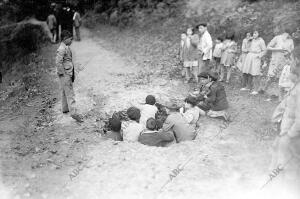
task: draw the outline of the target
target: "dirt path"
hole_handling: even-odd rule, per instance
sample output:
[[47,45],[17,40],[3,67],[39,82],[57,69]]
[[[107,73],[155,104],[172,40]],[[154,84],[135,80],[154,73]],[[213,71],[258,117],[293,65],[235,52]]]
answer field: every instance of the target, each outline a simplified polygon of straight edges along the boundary
[[[85,115],[85,122],[81,125],[76,123],[67,115],[60,114],[60,103],[56,103],[53,110],[54,120],[50,127],[42,129],[32,138],[35,152],[21,158],[14,156],[15,160],[5,166],[19,164],[11,171],[19,173],[14,177],[12,173],[5,176],[6,184],[20,198],[68,198],[72,199],[89,198],[199,198],[240,198],[246,194],[258,190],[264,181],[269,158],[268,149],[271,142],[261,140],[254,131],[260,125],[265,123],[256,124],[258,116],[271,114],[253,108],[249,109],[249,105],[255,107],[255,104],[247,104],[247,97],[231,91],[230,98],[232,105],[231,111],[234,116],[238,114],[239,119],[229,124],[203,117],[200,121],[200,129],[196,141],[176,144],[166,148],[147,147],[138,143],[128,143],[108,141],[103,140],[98,132],[96,119],[103,117],[107,114],[111,115],[113,111],[125,109],[130,106],[130,102],[143,102],[147,94],[154,94],[161,103],[171,98],[182,101],[190,89],[188,85],[183,84],[182,80],[170,79],[168,75],[154,69],[146,69],[122,58],[117,54],[102,47],[103,41],[84,28],[82,32],[83,38],[81,42],[74,42],[72,46],[78,73],[75,85],[76,100],[80,112]],[[9,125],[3,132],[15,131]],[[5,147],[10,147],[11,143],[6,143]],[[13,183],[20,179],[20,184]]]
[[[120,198],[126,196],[132,198],[185,198],[190,195],[193,199],[196,195],[206,198],[221,198],[230,195],[239,197],[238,193],[243,194],[251,187],[255,191],[261,184],[262,168],[266,169],[266,146],[264,142],[259,142],[253,133],[253,129],[243,126],[242,122],[234,123],[229,126],[219,121],[202,118],[201,123],[201,132],[196,141],[174,145],[168,148],[158,148],[148,147],[138,144],[118,143],[107,141],[94,145],[90,145],[87,153],[88,159],[86,166],[82,166],[77,176],[66,184],[63,197],[72,198]],[[189,89],[181,80],[170,80],[160,76],[154,71],[141,71],[142,68],[123,59],[116,54],[101,48],[101,40],[91,37],[90,33],[84,30],[84,38],[82,42],[73,44],[75,56],[83,69],[80,73],[76,85],[77,100],[81,111],[85,113],[90,110],[111,113],[115,110],[121,110],[128,107],[131,101],[144,101],[145,95],[154,94],[161,103],[171,98],[183,99]],[[188,161],[187,165],[176,178],[172,178],[172,170],[182,166]],[[90,122],[94,121],[91,116]],[[242,133],[240,129],[245,129]]]

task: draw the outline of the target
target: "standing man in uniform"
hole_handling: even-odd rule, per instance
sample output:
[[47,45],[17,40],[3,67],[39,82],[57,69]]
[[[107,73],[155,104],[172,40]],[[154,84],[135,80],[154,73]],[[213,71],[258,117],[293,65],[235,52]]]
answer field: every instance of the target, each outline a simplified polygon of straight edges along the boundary
[[200,38],[198,46],[200,56],[199,59],[199,74],[203,72],[209,72],[210,68],[209,67],[210,60],[212,59],[212,52],[213,44],[212,39],[210,34],[207,30],[207,25],[206,23],[202,23],[197,26],[200,34],[199,36]]
[[76,40],[79,41],[81,40],[80,35],[80,34],[81,18],[79,13],[78,10],[79,9],[75,9],[73,17],[73,25],[75,29],[75,32]]
[[75,79],[74,65],[73,64],[72,57],[72,53],[70,47],[72,43],[72,34],[68,31],[64,30],[61,34],[62,41],[57,51],[56,60],[57,72],[59,79],[62,95],[62,112],[65,113],[71,112],[71,117],[77,121],[78,122],[83,122],[82,117],[82,116],[76,113],[75,102],[75,96],[73,88],[73,83]]

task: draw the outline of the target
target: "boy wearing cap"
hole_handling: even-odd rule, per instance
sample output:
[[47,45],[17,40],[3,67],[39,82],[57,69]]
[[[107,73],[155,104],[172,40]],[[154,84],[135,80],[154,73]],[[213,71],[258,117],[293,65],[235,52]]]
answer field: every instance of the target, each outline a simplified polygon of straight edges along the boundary
[[178,112],[179,108],[176,104],[172,103],[169,103],[165,106],[168,116],[165,121],[161,130],[159,131],[166,132],[172,131],[175,137],[177,143],[184,141],[190,140],[194,140],[196,136],[196,134],[195,129],[191,126],[190,126],[181,113]]
[[62,112],[65,113],[71,112],[71,117],[77,121],[78,122],[83,122],[82,117],[82,116],[76,113],[75,102],[75,96],[73,88],[73,83],[75,79],[75,74],[73,62],[72,57],[72,52],[70,46],[72,43],[72,34],[68,31],[64,30],[61,35],[62,37],[62,41],[57,51],[56,56],[56,61],[57,73],[59,78],[62,97]]
[[157,124],[155,119],[153,118],[149,118],[147,121],[146,125],[147,129],[143,131],[139,137],[138,141],[143,144],[145,145],[152,146],[163,147],[174,140],[174,136],[172,132],[160,132],[156,130],[157,128]]
[[226,94],[224,86],[219,82],[217,81],[218,77],[218,74],[213,72],[203,72],[199,74],[199,76],[200,80],[203,85],[200,89],[199,93],[196,92],[192,94],[191,95],[197,98],[198,102],[199,102],[198,107],[203,110],[207,111],[207,115],[211,117],[222,117],[226,120],[228,119],[226,111],[225,111],[228,107],[228,103]]

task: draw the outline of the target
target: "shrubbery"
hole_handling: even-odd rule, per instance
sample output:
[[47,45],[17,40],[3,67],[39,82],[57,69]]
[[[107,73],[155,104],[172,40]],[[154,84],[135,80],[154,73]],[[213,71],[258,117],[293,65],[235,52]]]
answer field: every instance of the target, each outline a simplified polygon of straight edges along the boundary
[[[2,39],[0,42],[0,62],[4,62],[9,63],[16,61],[26,55],[30,53],[34,52],[40,48],[40,46],[44,44],[48,39],[47,34],[46,36],[45,31],[42,26],[24,22],[24,23],[15,24],[5,27],[0,28],[0,35]],[[6,70],[5,68],[0,70]]]

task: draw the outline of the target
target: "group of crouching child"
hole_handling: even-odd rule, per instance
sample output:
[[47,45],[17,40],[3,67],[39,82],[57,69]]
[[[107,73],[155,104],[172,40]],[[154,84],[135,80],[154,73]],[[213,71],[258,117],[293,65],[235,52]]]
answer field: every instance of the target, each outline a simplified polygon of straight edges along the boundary
[[197,123],[200,117],[206,115],[209,117],[218,118],[227,121],[229,120],[227,113],[228,103],[224,87],[217,80],[218,78],[216,73],[212,72],[204,72],[199,74],[200,83],[200,87],[193,90],[184,100],[184,106],[180,107],[174,102],[170,101],[163,105],[157,103],[155,98],[152,94],[147,96],[144,104],[132,104],[132,106],[125,111],[115,112],[112,116],[106,123],[104,130],[104,137],[117,141],[138,142],[150,146],[164,147],[172,144],[195,139],[197,135]]

